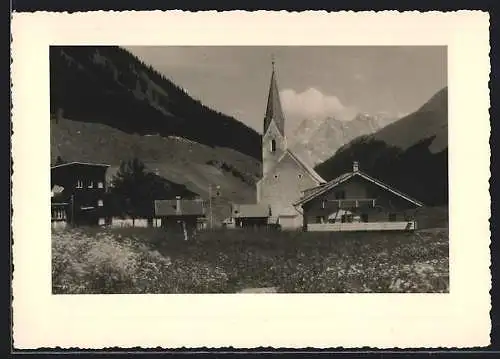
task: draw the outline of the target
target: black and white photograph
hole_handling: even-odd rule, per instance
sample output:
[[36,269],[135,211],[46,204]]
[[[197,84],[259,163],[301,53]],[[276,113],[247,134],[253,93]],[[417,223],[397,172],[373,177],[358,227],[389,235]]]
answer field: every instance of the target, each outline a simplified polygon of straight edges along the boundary
[[445,293],[449,291],[448,204],[448,95],[446,46],[102,46],[50,46],[50,108],[52,279],[52,294],[287,293]]
[[353,349],[472,348],[491,344],[490,172],[489,14],[478,11],[438,12],[402,12],[144,11],[102,12],[14,14],[12,24],[12,329],[15,348],[59,350],[198,350]]

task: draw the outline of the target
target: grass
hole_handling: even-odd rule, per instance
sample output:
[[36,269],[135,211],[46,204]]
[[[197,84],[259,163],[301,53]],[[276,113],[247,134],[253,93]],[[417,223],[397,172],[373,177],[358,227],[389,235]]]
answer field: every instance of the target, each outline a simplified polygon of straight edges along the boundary
[[160,229],[136,228],[102,230],[89,228],[56,232],[52,234],[53,256],[53,293],[234,293],[249,287],[277,287],[278,292],[294,293],[315,292],[417,292],[424,293],[449,291],[448,266],[448,230],[438,228],[421,230],[411,233],[317,233],[295,232],[258,232],[237,230],[201,232],[193,241],[183,241],[180,237],[169,236]]

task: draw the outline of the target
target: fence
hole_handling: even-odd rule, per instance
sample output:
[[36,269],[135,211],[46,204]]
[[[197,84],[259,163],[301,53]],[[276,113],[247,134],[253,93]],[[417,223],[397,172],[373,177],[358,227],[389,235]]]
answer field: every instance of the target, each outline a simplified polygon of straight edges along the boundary
[[[134,220],[130,219],[132,218],[127,218],[123,219],[121,218],[113,217],[111,220],[110,227],[115,228],[129,228],[133,227],[138,228],[145,228],[149,226],[148,223],[148,219],[144,218],[137,218]],[[155,218],[152,223],[154,228],[155,227],[160,227],[161,225],[161,219]]]
[[307,224],[307,231],[330,231],[334,232],[347,231],[397,231],[414,230],[418,227],[416,221],[402,221],[400,222],[371,222],[349,223],[339,223],[311,224]]

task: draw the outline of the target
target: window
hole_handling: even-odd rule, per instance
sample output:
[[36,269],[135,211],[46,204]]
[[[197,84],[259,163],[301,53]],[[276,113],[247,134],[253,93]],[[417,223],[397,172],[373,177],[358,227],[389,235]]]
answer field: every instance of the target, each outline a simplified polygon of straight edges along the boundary
[[344,190],[340,190],[335,192],[335,199],[345,199],[345,192]]
[[272,139],[270,144],[271,148],[270,147],[271,152],[275,152],[276,150],[276,140],[274,139]]
[[321,208],[324,209],[326,208],[326,202],[324,199],[321,204]]
[[78,180],[76,186],[76,188],[83,188],[83,182],[82,180]]
[[105,225],[105,219],[103,218],[99,218],[98,223],[98,225]]
[[275,179],[278,179],[278,175],[276,173],[274,176]]
[[100,199],[98,201],[98,206],[101,207],[103,206],[103,201],[104,200]]
[[90,180],[88,184],[88,188],[93,188],[93,181]]
[[104,186],[103,182],[99,181],[98,184],[98,188],[102,188],[100,189],[104,188]]
[[389,221],[392,222],[396,221],[397,217],[395,213],[390,213],[389,216]]
[[298,174],[298,178],[300,179],[304,176],[302,174]]

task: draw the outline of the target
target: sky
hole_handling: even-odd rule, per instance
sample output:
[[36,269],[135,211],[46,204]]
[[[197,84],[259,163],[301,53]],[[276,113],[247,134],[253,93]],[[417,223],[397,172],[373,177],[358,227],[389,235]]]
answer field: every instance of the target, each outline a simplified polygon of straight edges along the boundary
[[416,110],[447,84],[447,61],[446,46],[281,46],[141,46],[125,48],[184,89],[192,96],[212,108],[233,117],[262,133],[263,124],[272,66],[272,58],[274,58],[283,109],[286,117],[286,132],[290,134],[303,119],[333,117],[346,121],[352,119],[356,113],[381,114],[400,117]]

